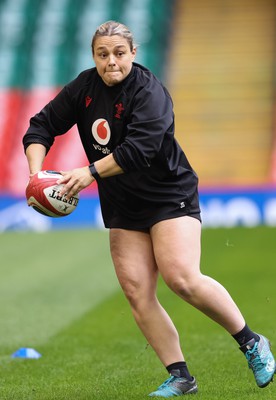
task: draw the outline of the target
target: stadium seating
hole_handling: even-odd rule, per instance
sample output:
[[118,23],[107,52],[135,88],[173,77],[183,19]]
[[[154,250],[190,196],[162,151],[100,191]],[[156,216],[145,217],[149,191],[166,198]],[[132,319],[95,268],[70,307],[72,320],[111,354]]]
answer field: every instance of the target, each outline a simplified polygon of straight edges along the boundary
[[177,125],[177,134],[182,145],[186,149],[203,185],[241,185],[248,184],[253,185],[266,183],[270,181],[272,131],[273,105],[275,91],[275,43],[276,4],[274,0],[267,0],[263,2],[256,0],[207,0],[185,0],[179,1],[176,13],[174,44],[169,71],[168,82],[174,99]]

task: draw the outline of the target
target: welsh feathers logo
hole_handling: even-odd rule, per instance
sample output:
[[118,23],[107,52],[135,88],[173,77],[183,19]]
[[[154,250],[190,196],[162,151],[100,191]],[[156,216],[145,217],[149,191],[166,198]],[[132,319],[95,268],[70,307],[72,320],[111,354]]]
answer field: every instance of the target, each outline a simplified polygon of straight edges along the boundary
[[106,145],[109,142],[111,134],[110,128],[108,123],[105,119],[99,118],[101,119],[97,119],[93,124],[91,130],[92,130],[92,134],[95,139],[98,143],[102,145]]

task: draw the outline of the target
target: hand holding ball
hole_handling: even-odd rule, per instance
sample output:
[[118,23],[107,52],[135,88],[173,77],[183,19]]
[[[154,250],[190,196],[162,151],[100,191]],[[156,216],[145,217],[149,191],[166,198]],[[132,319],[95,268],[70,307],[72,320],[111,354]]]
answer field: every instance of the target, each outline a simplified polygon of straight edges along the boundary
[[46,170],[48,171],[40,171],[31,177],[26,189],[26,196],[28,205],[32,207],[36,211],[46,216],[53,217],[61,217],[66,216],[72,213],[78,205],[79,197],[78,195],[73,196],[68,199],[66,195],[60,196],[60,191],[64,184],[56,184],[57,180],[62,176],[59,172]]

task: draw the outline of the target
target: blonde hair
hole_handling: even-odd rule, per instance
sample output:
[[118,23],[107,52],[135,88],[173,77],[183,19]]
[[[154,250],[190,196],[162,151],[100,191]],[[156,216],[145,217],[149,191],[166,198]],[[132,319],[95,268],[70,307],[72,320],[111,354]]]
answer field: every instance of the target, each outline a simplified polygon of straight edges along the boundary
[[112,20],[111,20],[102,24],[96,29],[95,33],[92,38],[91,46],[92,50],[92,54],[94,55],[94,48],[95,42],[98,37],[105,36],[112,36],[117,35],[122,37],[126,39],[130,47],[131,52],[135,46],[136,47],[134,44],[133,35],[129,28],[123,24]]

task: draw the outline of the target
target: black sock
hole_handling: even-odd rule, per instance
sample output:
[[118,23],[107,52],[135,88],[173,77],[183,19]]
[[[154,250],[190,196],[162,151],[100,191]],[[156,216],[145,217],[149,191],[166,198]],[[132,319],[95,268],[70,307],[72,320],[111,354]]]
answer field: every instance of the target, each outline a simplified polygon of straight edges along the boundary
[[180,361],[182,362],[177,362],[169,365],[166,367],[167,371],[172,375],[178,377],[183,377],[190,381],[194,380],[193,379],[188,370],[188,369],[187,365],[185,361]]
[[252,339],[256,339],[254,340],[259,341],[260,337],[248,327],[247,323],[244,328],[239,332],[236,334],[232,335],[232,336],[237,342],[240,346],[242,346],[246,343],[250,341]]

